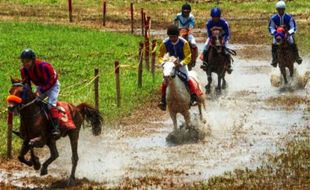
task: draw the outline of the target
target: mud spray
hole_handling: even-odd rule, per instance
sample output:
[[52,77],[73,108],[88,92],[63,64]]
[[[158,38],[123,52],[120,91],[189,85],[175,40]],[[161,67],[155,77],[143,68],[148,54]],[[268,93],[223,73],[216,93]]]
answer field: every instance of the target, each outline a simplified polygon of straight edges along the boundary
[[[207,180],[210,176],[219,175],[237,168],[254,168],[262,163],[267,153],[273,153],[277,151],[277,145],[281,143],[286,136],[307,126],[310,118],[309,112],[305,111],[307,106],[303,105],[296,105],[291,111],[280,105],[275,106],[267,103],[269,99],[285,96],[297,95],[305,99],[309,99],[310,87],[306,82],[309,78],[309,58],[305,58],[303,64],[296,67],[296,76],[293,80],[299,85],[300,80],[304,89],[297,88],[292,91],[284,91],[272,86],[281,86],[281,80],[274,73],[280,71],[269,66],[269,59],[264,60],[244,59],[237,57],[233,66],[234,72],[226,77],[229,87],[219,95],[213,91],[216,86],[213,86],[211,94],[207,96],[205,116],[208,122],[199,128],[206,134],[204,139],[197,142],[178,145],[172,145],[166,142],[166,138],[173,128],[172,122],[168,115],[160,120],[154,121],[138,122],[133,125],[121,126],[116,129],[105,126],[103,134],[99,137],[93,137],[88,130],[82,130],[79,143],[79,161],[76,174],[78,178],[85,178],[102,183],[109,187],[124,185],[125,181],[135,181],[143,177],[155,178],[160,179],[157,185],[162,187],[166,184],[181,184]],[[50,167],[49,174],[53,176],[68,176],[71,169],[71,152],[68,138],[57,142],[59,149],[60,156]],[[196,69],[203,86],[206,85],[207,79],[206,74],[199,69],[199,62]],[[192,118],[198,118],[198,108],[192,108]],[[26,176],[40,176],[34,170],[28,170]],[[246,47],[235,44],[232,48],[239,50]],[[17,177],[9,179],[13,184]],[[216,85],[216,78],[214,74],[214,81],[213,85]],[[180,115],[178,123],[183,122]],[[256,48],[255,46],[245,48]],[[45,184],[34,184],[40,186]]]

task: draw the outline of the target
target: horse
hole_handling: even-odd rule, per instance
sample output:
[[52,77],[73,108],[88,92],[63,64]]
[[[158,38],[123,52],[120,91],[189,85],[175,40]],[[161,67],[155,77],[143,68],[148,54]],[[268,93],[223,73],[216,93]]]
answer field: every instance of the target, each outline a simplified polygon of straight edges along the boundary
[[[169,112],[171,118],[173,122],[174,130],[178,129],[177,122],[177,112],[183,115],[185,122],[185,127],[190,128],[191,126],[190,115],[189,111],[191,106],[190,102],[191,100],[190,93],[186,83],[180,78],[179,72],[174,63],[175,62],[171,60],[164,62],[162,65],[163,69],[164,81],[168,84],[166,94],[167,105]],[[199,111],[200,120],[203,120],[202,109],[202,105],[205,108],[204,96],[197,96],[197,103]],[[197,83],[199,89],[199,82],[196,76],[194,71],[190,71],[189,76],[194,78]]]
[[188,70],[191,71],[194,66],[195,68],[197,58],[198,56],[198,48],[192,44],[191,43],[189,39],[189,37],[190,29],[188,28],[181,28],[180,31],[180,36],[186,40],[187,41],[188,41],[191,51],[192,58],[191,56],[191,62],[188,66]]
[[[8,105],[8,111],[20,115],[20,123],[19,132],[15,132],[15,134],[22,138],[23,142],[18,157],[19,161],[29,166],[33,166],[35,170],[39,170],[41,167],[40,174],[42,176],[48,174],[48,166],[59,156],[56,144],[56,140],[51,133],[52,126],[47,111],[47,105],[42,102],[36,100],[36,95],[31,91],[31,86],[18,79],[12,79],[11,77],[12,86],[9,92],[10,94],[7,99]],[[103,119],[98,110],[85,103],[82,103],[77,106],[71,105],[73,104],[63,102],[63,105],[67,106],[70,115],[75,126],[75,129],[67,129],[62,126],[60,128],[62,137],[69,136],[72,153],[72,167],[70,176],[68,180],[68,184],[73,184],[75,180],[75,173],[78,161],[78,142],[80,129],[82,124],[85,120],[91,124],[93,136],[101,134]],[[33,148],[41,148],[45,145],[49,146],[50,156],[43,164],[42,167],[38,157],[35,154]],[[26,160],[25,155],[29,150],[31,155],[30,160]]]
[[290,77],[293,77],[294,71],[294,67],[295,57],[294,53],[287,40],[287,38],[288,32],[282,27],[278,27],[276,35],[276,41],[278,45],[277,54],[280,71],[284,79],[286,85],[288,82],[286,74],[286,68],[288,68],[289,69]]
[[[222,43],[223,38],[222,35],[223,30],[219,27],[216,27],[212,28],[212,36],[210,41],[210,45],[208,51],[208,55],[204,55],[203,65],[201,67],[206,73],[208,77],[208,83],[205,87],[206,91],[206,93],[211,93],[212,73],[216,73],[218,77],[218,85],[215,89],[219,92],[221,92],[221,89],[225,89],[226,85],[225,74],[227,70],[229,62],[231,61],[231,57],[230,55],[225,53],[226,50],[224,45]],[[235,53],[232,49],[230,53]]]

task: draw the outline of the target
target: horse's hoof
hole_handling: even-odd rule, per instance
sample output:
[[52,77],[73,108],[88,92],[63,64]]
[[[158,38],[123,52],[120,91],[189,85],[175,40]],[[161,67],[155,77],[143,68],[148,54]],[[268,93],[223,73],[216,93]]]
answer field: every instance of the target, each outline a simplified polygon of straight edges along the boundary
[[67,182],[67,186],[74,186],[76,183],[75,177],[70,177]]
[[40,164],[39,160],[36,160],[34,163],[34,168],[35,170],[39,170],[41,167],[41,162]]
[[40,175],[43,176],[48,174],[46,173],[48,173],[46,168],[41,168],[41,169]]

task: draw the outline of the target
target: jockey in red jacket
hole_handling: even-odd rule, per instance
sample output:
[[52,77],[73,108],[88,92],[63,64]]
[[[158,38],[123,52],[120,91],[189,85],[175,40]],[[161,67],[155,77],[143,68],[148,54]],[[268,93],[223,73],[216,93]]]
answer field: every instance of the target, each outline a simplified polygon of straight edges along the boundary
[[25,49],[21,54],[20,58],[22,63],[22,68],[20,69],[23,82],[27,83],[27,84],[31,85],[31,82],[38,87],[36,89],[37,100],[40,101],[47,97],[48,97],[48,107],[51,115],[52,121],[54,127],[52,131],[53,136],[58,137],[60,136],[58,111],[56,107],[58,97],[60,89],[60,84],[58,80],[58,76],[56,72],[50,64],[46,62],[36,59],[36,56],[33,50],[29,49]]

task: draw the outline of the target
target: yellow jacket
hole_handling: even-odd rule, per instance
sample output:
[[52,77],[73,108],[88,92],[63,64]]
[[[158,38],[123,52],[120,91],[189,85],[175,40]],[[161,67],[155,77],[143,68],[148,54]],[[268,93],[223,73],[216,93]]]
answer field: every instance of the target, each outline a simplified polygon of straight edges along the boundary
[[181,64],[184,65],[188,65],[191,61],[191,52],[189,44],[184,38],[180,37],[179,38],[178,40],[174,45],[169,38],[166,38],[161,44],[159,50],[158,58],[158,62],[159,64],[163,63],[164,54],[169,53],[169,56],[173,56],[177,58],[179,58]]

